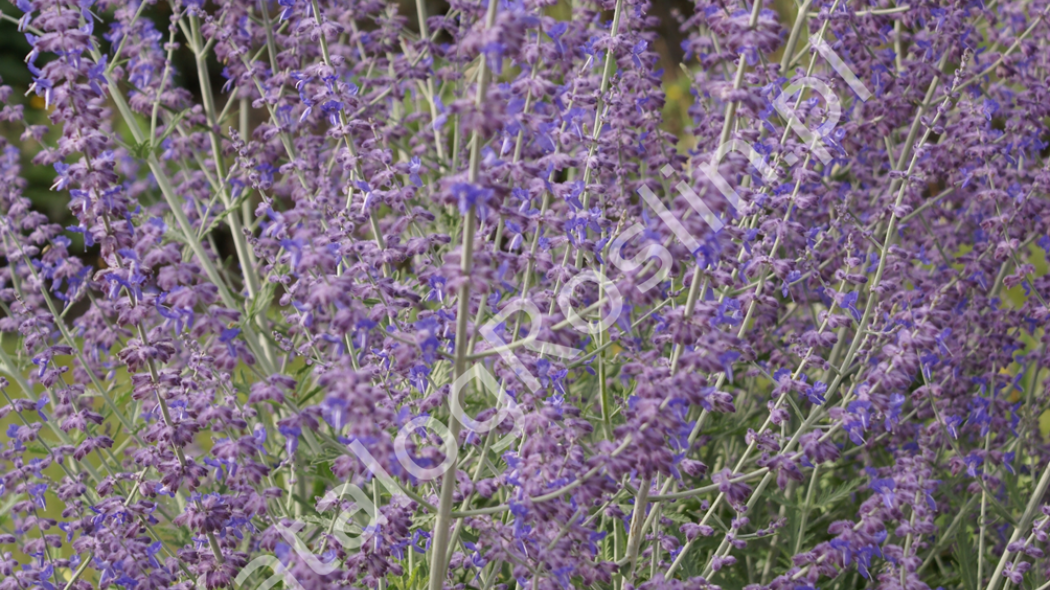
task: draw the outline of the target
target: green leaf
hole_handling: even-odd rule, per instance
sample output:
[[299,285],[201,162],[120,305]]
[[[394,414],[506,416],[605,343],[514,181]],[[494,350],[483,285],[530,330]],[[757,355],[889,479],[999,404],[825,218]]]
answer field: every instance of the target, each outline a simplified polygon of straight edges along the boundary
[[211,219],[208,226],[199,234],[202,236],[207,234],[219,226],[224,219],[234,213],[239,211],[240,205],[249,198],[250,191],[242,191],[242,195],[222,211],[220,212]]
[[275,283],[265,282],[259,294],[251,300],[251,304],[247,312],[247,321],[252,322],[260,314],[265,314],[272,304],[277,285]]
[[859,480],[858,482],[848,482],[836,488],[829,488],[821,491],[820,495],[814,505],[814,507],[825,507],[834,504],[852,494],[860,484]]
[[[661,514],[661,517],[666,518],[679,525],[693,523],[697,520],[689,515],[675,512],[666,512]],[[674,530],[678,530],[676,526]]]
[[967,536],[961,536],[960,541],[956,543],[955,559],[956,559],[965,590],[977,590],[978,583],[975,565],[975,558],[971,547],[966,541]]
[[299,404],[305,403],[315,395],[323,390],[323,387],[318,386],[307,393],[297,400]]
[[148,140],[144,140],[144,141],[136,143],[130,146],[130,150],[137,159],[146,159],[153,150],[153,144]]
[[24,494],[12,494],[0,507],[0,522],[3,522],[11,512],[11,509],[15,503],[20,502]]
[[799,539],[801,532],[802,511],[800,502],[791,502],[785,512],[785,521],[786,540],[787,542],[785,546],[789,548],[800,546]]
[[1027,496],[1023,497],[1022,496],[1018,483],[1018,478],[1012,477],[1004,477],[1002,480],[1006,488],[1010,506],[1024,506],[1027,502]]
[[294,501],[304,508],[302,513],[317,518],[321,518],[321,514],[317,512],[314,502],[311,501],[300,494],[292,493],[292,497]]
[[178,112],[170,121],[169,121],[165,128],[164,132],[158,140],[156,141],[155,146],[159,147],[161,143],[171,135],[177,125],[189,110],[189,109]]
[[130,388],[122,393],[118,393],[114,398],[114,403],[119,407],[125,407],[131,403],[131,399],[134,389]]
[[1003,521],[1009,524],[1012,527],[1017,525],[1017,518],[1012,514],[994,497],[989,494],[987,507],[993,514]]

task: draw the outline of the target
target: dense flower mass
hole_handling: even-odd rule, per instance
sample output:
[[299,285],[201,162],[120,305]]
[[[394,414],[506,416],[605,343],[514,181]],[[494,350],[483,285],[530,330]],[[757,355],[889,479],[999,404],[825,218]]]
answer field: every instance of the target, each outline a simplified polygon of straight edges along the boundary
[[[1050,573],[1047,424],[1050,323],[1050,5],[1044,0],[805,0],[798,2],[701,1],[673,16],[684,40],[670,61],[653,0],[453,0],[443,3],[366,0],[20,0],[3,6],[2,32],[28,41],[26,87],[0,86],[0,333],[0,429],[0,590],[284,588],[665,589],[1046,588]],[[26,169],[45,167],[72,220],[57,223],[29,200]]]

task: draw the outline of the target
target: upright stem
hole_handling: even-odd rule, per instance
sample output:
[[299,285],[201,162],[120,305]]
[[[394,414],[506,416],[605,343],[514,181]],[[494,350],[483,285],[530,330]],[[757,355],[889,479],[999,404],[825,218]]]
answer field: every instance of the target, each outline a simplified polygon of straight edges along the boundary
[[652,482],[651,477],[644,477],[641,482],[641,486],[638,491],[632,515],[626,551],[629,570],[629,577],[633,578],[633,575],[641,542],[641,538],[644,533],[647,505],[648,507],[648,497]]
[[[200,241],[193,239],[194,232],[192,224],[182,208],[181,198],[177,193],[163,166],[154,153],[147,155],[147,163],[162,194],[177,223],[178,227],[208,278],[217,288],[220,299],[228,308],[236,309],[240,307]],[[111,99],[127,125],[129,131],[136,142],[141,143],[144,138],[137,119],[114,80],[106,78],[107,85]],[[249,346],[253,348],[265,370],[271,373],[275,372],[274,365],[264,353],[263,335],[257,334],[255,328],[245,323],[242,328]],[[100,59],[97,49],[93,49],[96,59]]]
[[803,541],[810,509],[812,505],[816,484],[818,480],[817,475],[820,466],[818,463],[813,470],[801,513],[801,518],[799,528],[799,532],[795,544],[793,554],[800,554]]
[[[694,312],[697,300],[701,293],[700,267],[698,263],[692,277],[682,320],[688,322]],[[632,519],[632,528],[627,544],[627,554],[624,559],[631,564],[632,571],[640,545],[640,536],[645,527],[645,523],[639,522],[637,533]],[[736,101],[731,101],[727,106],[716,162],[724,155],[722,146],[728,141],[736,111]],[[646,519],[646,507],[651,479],[647,477],[642,479],[632,518]],[[746,61],[745,56],[741,55],[738,64],[738,68],[733,84],[734,89],[739,89],[742,85]],[[677,364],[685,348],[675,344],[670,361],[672,377],[677,373]],[[753,28],[757,22],[763,2],[756,1],[753,6],[748,25]],[[697,428],[703,423],[698,419]],[[668,484],[674,481],[669,479]]]
[[[1050,481],[1050,465],[1046,465],[1043,472],[1019,522],[1009,540],[1007,546],[1016,541],[1024,534],[1036,513]],[[996,590],[1002,577],[1002,572],[1011,553],[1007,548],[1002,555],[988,585],[985,590]]]
[[[857,335],[864,333],[872,317],[877,298],[877,288],[880,283],[885,270],[888,249],[892,242],[898,219],[896,212],[903,199],[905,184],[898,185],[891,183],[891,190],[898,190],[894,204],[894,210],[890,217],[880,252],[880,258],[861,319],[858,323]],[[825,395],[830,398],[843,383],[846,370],[852,363],[865,339],[857,337],[852,343],[847,353],[838,377],[829,387]],[[931,82],[926,94],[926,98],[916,114],[912,124],[913,130],[924,113],[926,105],[930,105],[940,79],[935,76]],[[912,172],[919,155],[910,153],[915,141],[914,133],[910,133],[910,137],[898,162],[898,167],[911,156],[908,173]],[[772,472],[768,472],[752,494],[749,506],[760,496],[761,492],[772,478]],[[669,576],[680,565],[692,543],[685,545],[665,575]],[[709,570],[712,560],[727,550],[729,543],[724,540],[714,552],[705,570]],[[791,441],[797,441],[797,438],[817,415],[817,407],[796,434]],[[939,111],[920,141],[920,145],[927,140],[932,129],[941,115]],[[719,494],[705,516],[703,522],[712,514],[715,506],[724,498],[724,494]],[[797,378],[813,351],[811,348],[792,378]],[[954,84],[943,100],[948,100],[957,86]],[[947,53],[938,65],[938,70],[943,67],[947,57]],[[758,432],[764,432],[770,422],[769,418]],[[755,446],[753,442],[745,453],[745,458]],[[778,403],[783,400],[785,396],[780,396]]]
[[[473,270],[473,253],[476,218],[476,206],[468,204],[463,223],[461,257],[461,270],[464,280],[458,292],[453,382],[465,373],[470,338],[467,332],[467,324],[470,311],[470,276]],[[442,590],[447,573],[448,564],[447,553],[451,531],[453,496],[455,489],[458,461],[454,454],[448,470],[443,475],[432,549],[429,586],[430,590]],[[479,177],[482,139],[480,130],[475,130],[472,135],[468,177],[470,184],[477,184]],[[490,74],[486,56],[480,55],[478,86],[475,101],[477,107],[484,105]],[[457,416],[451,415],[449,428],[453,446],[458,444],[458,437],[462,427]],[[489,0],[486,22],[487,29],[494,26],[498,0]],[[449,395],[459,395],[453,389]]]
[[[430,53],[430,38],[426,21],[427,15],[426,11],[425,0],[416,0],[416,6],[421,40],[425,43],[426,51]],[[435,87],[433,73],[433,66],[428,73],[427,80],[427,95],[432,122],[437,120],[438,116],[436,104],[437,98],[435,94]],[[436,151],[439,161],[445,163],[444,145],[441,130],[432,125],[434,134]]]
[[[977,576],[978,584],[983,580],[985,556],[985,542],[987,503],[987,491],[982,488],[980,511],[979,530]],[[987,455],[991,431],[985,436],[985,451]]]
[[[209,129],[208,133],[219,192],[224,207],[229,209],[235,206],[228,189],[227,172],[222,152],[218,129],[217,112],[207,67],[204,42],[198,18],[192,14],[189,18],[192,37],[191,42],[195,55],[202,100]],[[235,249],[244,279],[244,285],[249,299],[254,299],[261,293],[261,284],[251,250],[245,236],[242,216],[234,210],[227,216]],[[254,319],[260,331],[259,347],[271,366],[275,365],[275,356],[269,341],[264,335],[265,327],[262,315],[256,315]]]

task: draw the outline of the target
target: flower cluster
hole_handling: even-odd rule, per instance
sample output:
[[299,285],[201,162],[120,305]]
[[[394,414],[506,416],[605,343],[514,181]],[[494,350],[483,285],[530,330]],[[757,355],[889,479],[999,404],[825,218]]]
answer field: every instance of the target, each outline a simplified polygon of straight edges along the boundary
[[[667,589],[964,588],[1048,587],[1050,448],[1044,441],[1050,362],[1050,5],[1042,0],[805,0],[799,3],[696,0],[678,19],[685,62],[668,68],[652,0],[452,0],[445,6],[362,0],[17,0],[0,26],[28,41],[26,88],[0,85],[0,334],[0,506],[0,590],[287,588]],[[59,223],[32,207],[24,167],[47,167],[72,221]]]

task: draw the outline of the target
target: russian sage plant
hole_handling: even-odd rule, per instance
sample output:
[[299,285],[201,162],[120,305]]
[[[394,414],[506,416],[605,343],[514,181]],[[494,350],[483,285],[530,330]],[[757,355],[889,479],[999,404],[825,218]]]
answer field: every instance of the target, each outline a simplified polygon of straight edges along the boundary
[[[500,589],[998,589],[1050,587],[1047,412],[1050,218],[1050,5],[1044,0],[907,0],[697,1],[678,18],[684,60],[669,62],[651,0],[451,0],[448,4],[367,0],[18,0],[2,6],[2,32],[28,41],[26,87],[0,86],[0,253],[1,404],[0,479],[0,590],[261,588]],[[46,167],[72,222],[45,215],[26,196],[25,167]]]

